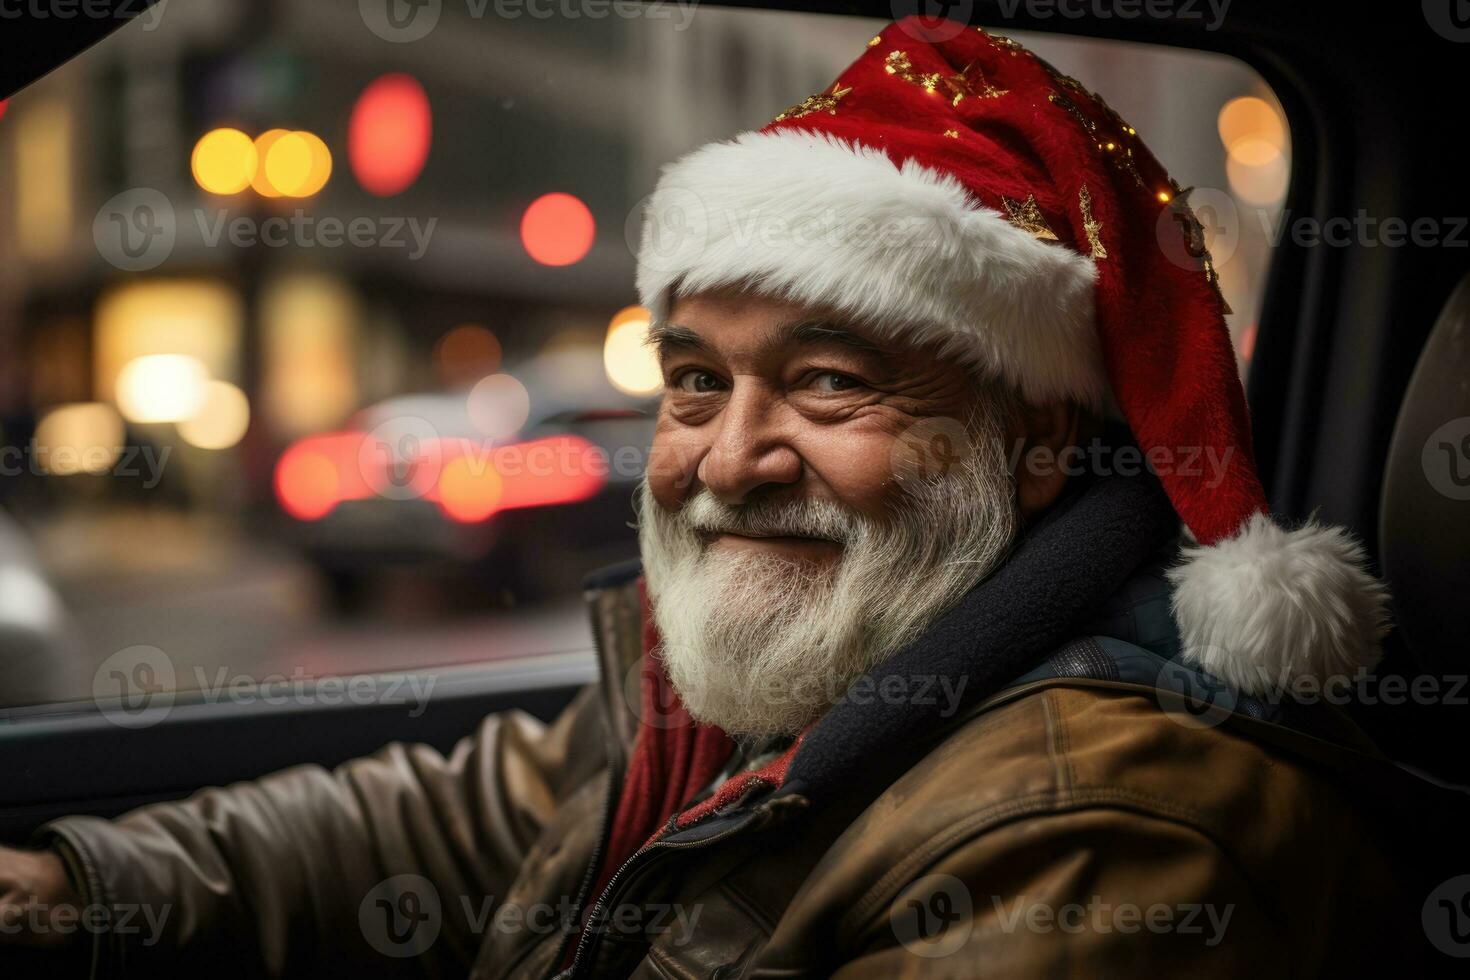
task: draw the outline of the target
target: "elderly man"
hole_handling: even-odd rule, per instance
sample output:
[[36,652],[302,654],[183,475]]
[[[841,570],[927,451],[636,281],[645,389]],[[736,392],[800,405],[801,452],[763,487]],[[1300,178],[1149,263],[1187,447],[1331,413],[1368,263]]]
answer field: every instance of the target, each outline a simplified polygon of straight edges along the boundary
[[[121,817],[64,819],[41,829],[37,850],[0,858],[0,884],[34,914],[8,940],[66,946],[97,975],[628,977],[1307,975],[1361,973],[1417,927],[1418,899],[1402,899],[1368,816],[1351,804],[1347,776],[1382,764],[1349,725],[1328,710],[1298,710],[1280,691],[1374,662],[1387,598],[1346,533],[1312,523],[1287,531],[1267,517],[1214,275],[1181,192],[1128,126],[1100,100],[1011,41],[979,30],[907,20],[886,28],[832,87],[781,113],[763,130],[700,149],[667,170],[650,202],[638,274],[666,384],[640,507],[641,567],[611,569],[588,583],[603,676],[548,727],[518,713],[490,718],[449,756],[400,744],[331,772],[308,766]],[[156,931],[111,929],[67,943],[45,926],[47,910],[76,903],[152,909]]]

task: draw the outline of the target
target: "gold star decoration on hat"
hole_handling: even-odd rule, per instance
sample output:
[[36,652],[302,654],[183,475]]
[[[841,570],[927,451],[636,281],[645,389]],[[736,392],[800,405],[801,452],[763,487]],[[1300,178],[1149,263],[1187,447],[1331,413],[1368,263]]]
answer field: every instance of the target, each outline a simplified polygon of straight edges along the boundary
[[1092,210],[1092,200],[1090,192],[1086,184],[1082,184],[1079,191],[1079,207],[1083,220],[1084,230],[1091,248],[1091,257],[1095,259],[1108,258],[1108,253],[1101,240],[1102,224],[1095,219]]
[[895,50],[886,56],[884,66],[886,72],[910,83],[920,86],[927,92],[938,92],[942,86],[951,97],[951,106],[957,106],[966,97],[993,98],[1007,94],[1007,90],[995,86],[988,82],[974,61],[957,73],[946,76],[939,72],[916,72],[906,52]]
[[1013,225],[1041,240],[1059,241],[1058,237],[1046,221],[1039,208],[1034,195],[1029,195],[1024,203],[1002,195],[1002,202]]
[[774,117],[774,121],[800,118],[816,112],[825,111],[834,116],[840,100],[852,91],[852,86],[840,88],[840,81],[834,84],[830,92],[820,93],[808,97],[801,102],[788,108]]
[[982,27],[976,27],[977,31],[991,39],[995,45],[1008,52],[1013,58],[1025,50],[1021,44],[1008,36],[988,33]]
[[895,50],[888,53],[885,59],[884,68],[886,73],[894,75],[903,80],[919,85],[928,91],[933,92],[938,83],[941,76],[937,73],[919,73],[914,71],[912,64],[906,52],[899,50]]
[[1007,90],[993,85],[987,81],[983,73],[974,62],[972,62],[957,74],[942,79],[943,84],[953,93],[952,105],[957,106],[967,95],[982,98],[993,98],[1007,94]]
[[1170,183],[1174,193],[1169,205],[1185,230],[1185,247],[1188,254],[1201,259],[1203,271],[1207,281],[1219,298],[1223,313],[1232,314],[1233,310],[1225,299],[1219,281],[1219,277],[1207,245],[1205,228],[1187,202],[1187,197],[1195,188],[1180,188],[1177,182],[1171,179]]
[[[1037,57],[1037,62],[1046,70],[1059,87],[1048,94],[1048,100],[1070,114],[1094,140],[1096,146],[1111,163],[1130,176],[1139,188],[1147,190],[1134,158],[1131,142],[1136,136],[1136,131],[1098,95],[1091,93],[1075,79],[1060,72],[1044,60]],[[1102,132],[1097,123],[1088,117],[1063,89],[1089,97],[1102,109],[1114,126],[1116,132]]]

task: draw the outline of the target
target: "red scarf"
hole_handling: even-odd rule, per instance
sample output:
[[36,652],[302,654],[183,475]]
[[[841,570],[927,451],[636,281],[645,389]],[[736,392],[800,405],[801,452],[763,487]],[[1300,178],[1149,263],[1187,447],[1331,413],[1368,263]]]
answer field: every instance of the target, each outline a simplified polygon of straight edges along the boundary
[[687,827],[732,801],[757,781],[779,787],[802,739],[798,738],[785,753],[762,768],[730,778],[710,797],[685,811],[687,801],[714,780],[734,751],[734,741],[719,727],[695,724],[673,689],[658,653],[659,640],[644,582],[640,579],[643,656],[639,728],[605,851],[602,856],[593,896],[600,895],[617,869],[640,848],[657,836],[676,813],[676,827]]

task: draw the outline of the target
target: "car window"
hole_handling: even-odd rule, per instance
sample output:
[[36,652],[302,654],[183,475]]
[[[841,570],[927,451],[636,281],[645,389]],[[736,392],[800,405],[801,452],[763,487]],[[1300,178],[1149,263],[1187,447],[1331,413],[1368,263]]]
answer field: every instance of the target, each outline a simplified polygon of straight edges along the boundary
[[[659,386],[632,284],[641,205],[664,163],[705,142],[761,125],[782,108],[827,85],[883,24],[875,20],[674,4],[567,9],[549,4],[360,4],[354,0],[194,0],[152,11],[0,106],[0,708],[86,700],[153,684],[225,698],[237,682],[358,674],[589,650],[579,582],[591,569],[637,555],[631,498],[643,468]],[[1127,43],[1018,32],[1013,36],[1108,99],[1170,168],[1204,227],[1243,373],[1247,370],[1290,163],[1289,137],[1278,102],[1256,73],[1227,57]]]

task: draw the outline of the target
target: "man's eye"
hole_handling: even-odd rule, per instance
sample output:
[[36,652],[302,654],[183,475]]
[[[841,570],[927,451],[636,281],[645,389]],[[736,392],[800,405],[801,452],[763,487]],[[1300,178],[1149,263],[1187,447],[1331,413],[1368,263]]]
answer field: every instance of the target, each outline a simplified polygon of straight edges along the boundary
[[813,380],[813,384],[819,391],[828,392],[839,392],[851,390],[862,386],[861,382],[847,375],[829,371],[817,374]]
[[720,390],[722,383],[718,376],[708,371],[692,370],[681,375],[676,380],[676,385],[680,390],[691,393],[706,393]]

